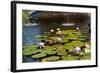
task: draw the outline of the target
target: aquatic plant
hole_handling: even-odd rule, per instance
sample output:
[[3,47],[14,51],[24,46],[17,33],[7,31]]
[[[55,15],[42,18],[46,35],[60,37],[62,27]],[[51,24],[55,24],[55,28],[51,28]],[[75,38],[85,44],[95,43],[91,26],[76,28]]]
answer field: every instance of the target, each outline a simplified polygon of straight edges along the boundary
[[42,51],[42,52],[47,54],[50,55],[56,54],[56,51],[47,49],[45,50]]
[[23,55],[30,55],[34,53],[39,51],[40,50],[36,51],[38,46],[36,45],[27,45],[23,47]]
[[58,56],[51,56],[49,57],[44,58],[40,61],[45,62],[52,61],[56,61],[60,59],[60,57]]
[[32,55],[32,58],[41,58],[46,56],[46,54],[44,53],[40,53],[38,54]]
[[23,51],[23,55],[30,55],[35,54],[42,51],[43,50],[39,50],[29,49],[24,49]]
[[66,60],[70,61],[68,60],[76,60],[80,59],[83,60],[90,59],[90,53],[86,53],[82,52],[78,53],[78,54],[74,52],[74,48],[77,47],[81,47],[85,45],[87,43],[91,44],[90,43],[90,41],[85,42],[87,36],[82,34],[80,31],[72,30],[65,30],[63,31],[62,32],[62,42],[59,46],[57,38],[57,36],[55,35],[50,36],[50,32],[44,32],[44,34],[42,35],[37,35],[34,37],[38,40],[45,40],[46,44],[45,42],[45,47],[42,49],[38,49],[37,47],[39,46],[35,45],[28,45],[23,47],[23,54],[24,56],[31,55],[33,55],[30,57],[35,58],[40,60],[38,61],[46,62],[57,61]]
[[60,47],[60,48],[57,49],[56,52],[57,50],[57,55],[66,55],[67,54],[66,49],[64,49]]
[[61,57],[63,58],[61,59],[66,60],[75,60],[77,59],[73,56],[70,56],[66,55]]

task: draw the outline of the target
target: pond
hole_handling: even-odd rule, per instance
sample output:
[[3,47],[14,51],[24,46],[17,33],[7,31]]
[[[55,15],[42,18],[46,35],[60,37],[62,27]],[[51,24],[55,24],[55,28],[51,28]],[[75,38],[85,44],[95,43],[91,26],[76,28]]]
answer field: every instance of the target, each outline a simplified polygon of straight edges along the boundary
[[[34,37],[37,35],[42,35],[44,31],[45,32],[49,32],[52,28],[54,31],[58,31],[55,29],[59,28],[62,30],[60,31],[69,30],[76,30],[77,25],[76,27],[76,25],[72,24],[67,24],[69,25],[65,24],[67,25],[63,24],[62,25],[60,24],[52,23],[54,24],[39,24],[32,26],[23,26],[23,47],[27,45],[32,45],[40,43],[36,41],[38,40]],[[39,60],[40,59],[32,58],[32,56],[27,56],[29,57],[23,57],[23,62],[38,62]],[[79,28],[83,28],[86,26],[82,27],[84,26],[78,26]],[[84,29],[84,30],[85,30],[86,29]],[[32,49],[32,48],[31,47],[31,49]]]

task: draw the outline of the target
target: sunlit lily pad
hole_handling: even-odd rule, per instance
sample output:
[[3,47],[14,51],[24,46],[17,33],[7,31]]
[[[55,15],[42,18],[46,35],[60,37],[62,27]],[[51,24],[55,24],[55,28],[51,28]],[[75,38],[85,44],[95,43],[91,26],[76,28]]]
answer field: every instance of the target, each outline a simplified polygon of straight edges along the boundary
[[60,48],[59,48],[55,51],[57,51],[57,55],[66,55],[67,54],[66,49]]
[[35,50],[31,53],[34,54],[35,54],[42,51],[42,49],[37,49],[39,50]]
[[46,56],[47,55],[43,53],[39,53],[39,54],[32,55],[32,58],[41,58]]
[[55,51],[51,49],[45,49],[47,50],[43,50],[42,53],[49,54],[49,55],[56,54],[56,51]]
[[43,50],[38,50],[30,49],[27,49],[23,50],[23,55],[31,55],[42,51]]
[[65,46],[69,46],[68,45],[75,47],[80,46],[78,47],[83,46],[84,46],[84,43],[80,41],[73,41],[69,43]]

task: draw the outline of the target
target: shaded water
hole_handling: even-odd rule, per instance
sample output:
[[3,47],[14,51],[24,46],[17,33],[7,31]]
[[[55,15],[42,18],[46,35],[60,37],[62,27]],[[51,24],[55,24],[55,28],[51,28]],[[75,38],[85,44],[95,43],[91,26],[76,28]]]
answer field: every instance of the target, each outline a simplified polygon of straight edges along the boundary
[[34,44],[34,43],[36,40],[34,36],[37,35],[41,34],[42,32],[41,31],[41,27],[39,26],[23,26],[23,45],[29,45]]

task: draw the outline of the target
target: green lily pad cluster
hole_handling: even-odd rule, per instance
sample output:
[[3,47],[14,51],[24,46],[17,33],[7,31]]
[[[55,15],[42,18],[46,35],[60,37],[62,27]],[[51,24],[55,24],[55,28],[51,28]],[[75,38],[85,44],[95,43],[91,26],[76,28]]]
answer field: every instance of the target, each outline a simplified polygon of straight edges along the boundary
[[[85,43],[91,43],[89,42],[91,41],[86,42],[88,41],[85,42],[84,39],[85,41],[87,36],[82,34],[81,31],[71,30],[65,30],[63,31],[62,32],[62,43],[59,45],[57,42],[57,37],[56,35],[52,36],[50,36],[50,32],[44,32],[44,35],[36,35],[35,37],[40,40],[40,39],[45,40],[46,44],[45,42],[45,46],[43,49],[39,49],[38,46],[39,45],[29,45],[23,46],[23,56],[29,56],[30,54],[31,58],[35,58],[40,60],[38,61],[44,62],[59,61],[66,60],[70,61],[71,60],[86,60],[91,58],[91,53],[86,54],[85,52],[84,54],[84,51],[79,52],[81,53],[75,53],[74,50],[75,47],[81,47],[85,45]],[[51,44],[53,45],[48,45]]]

